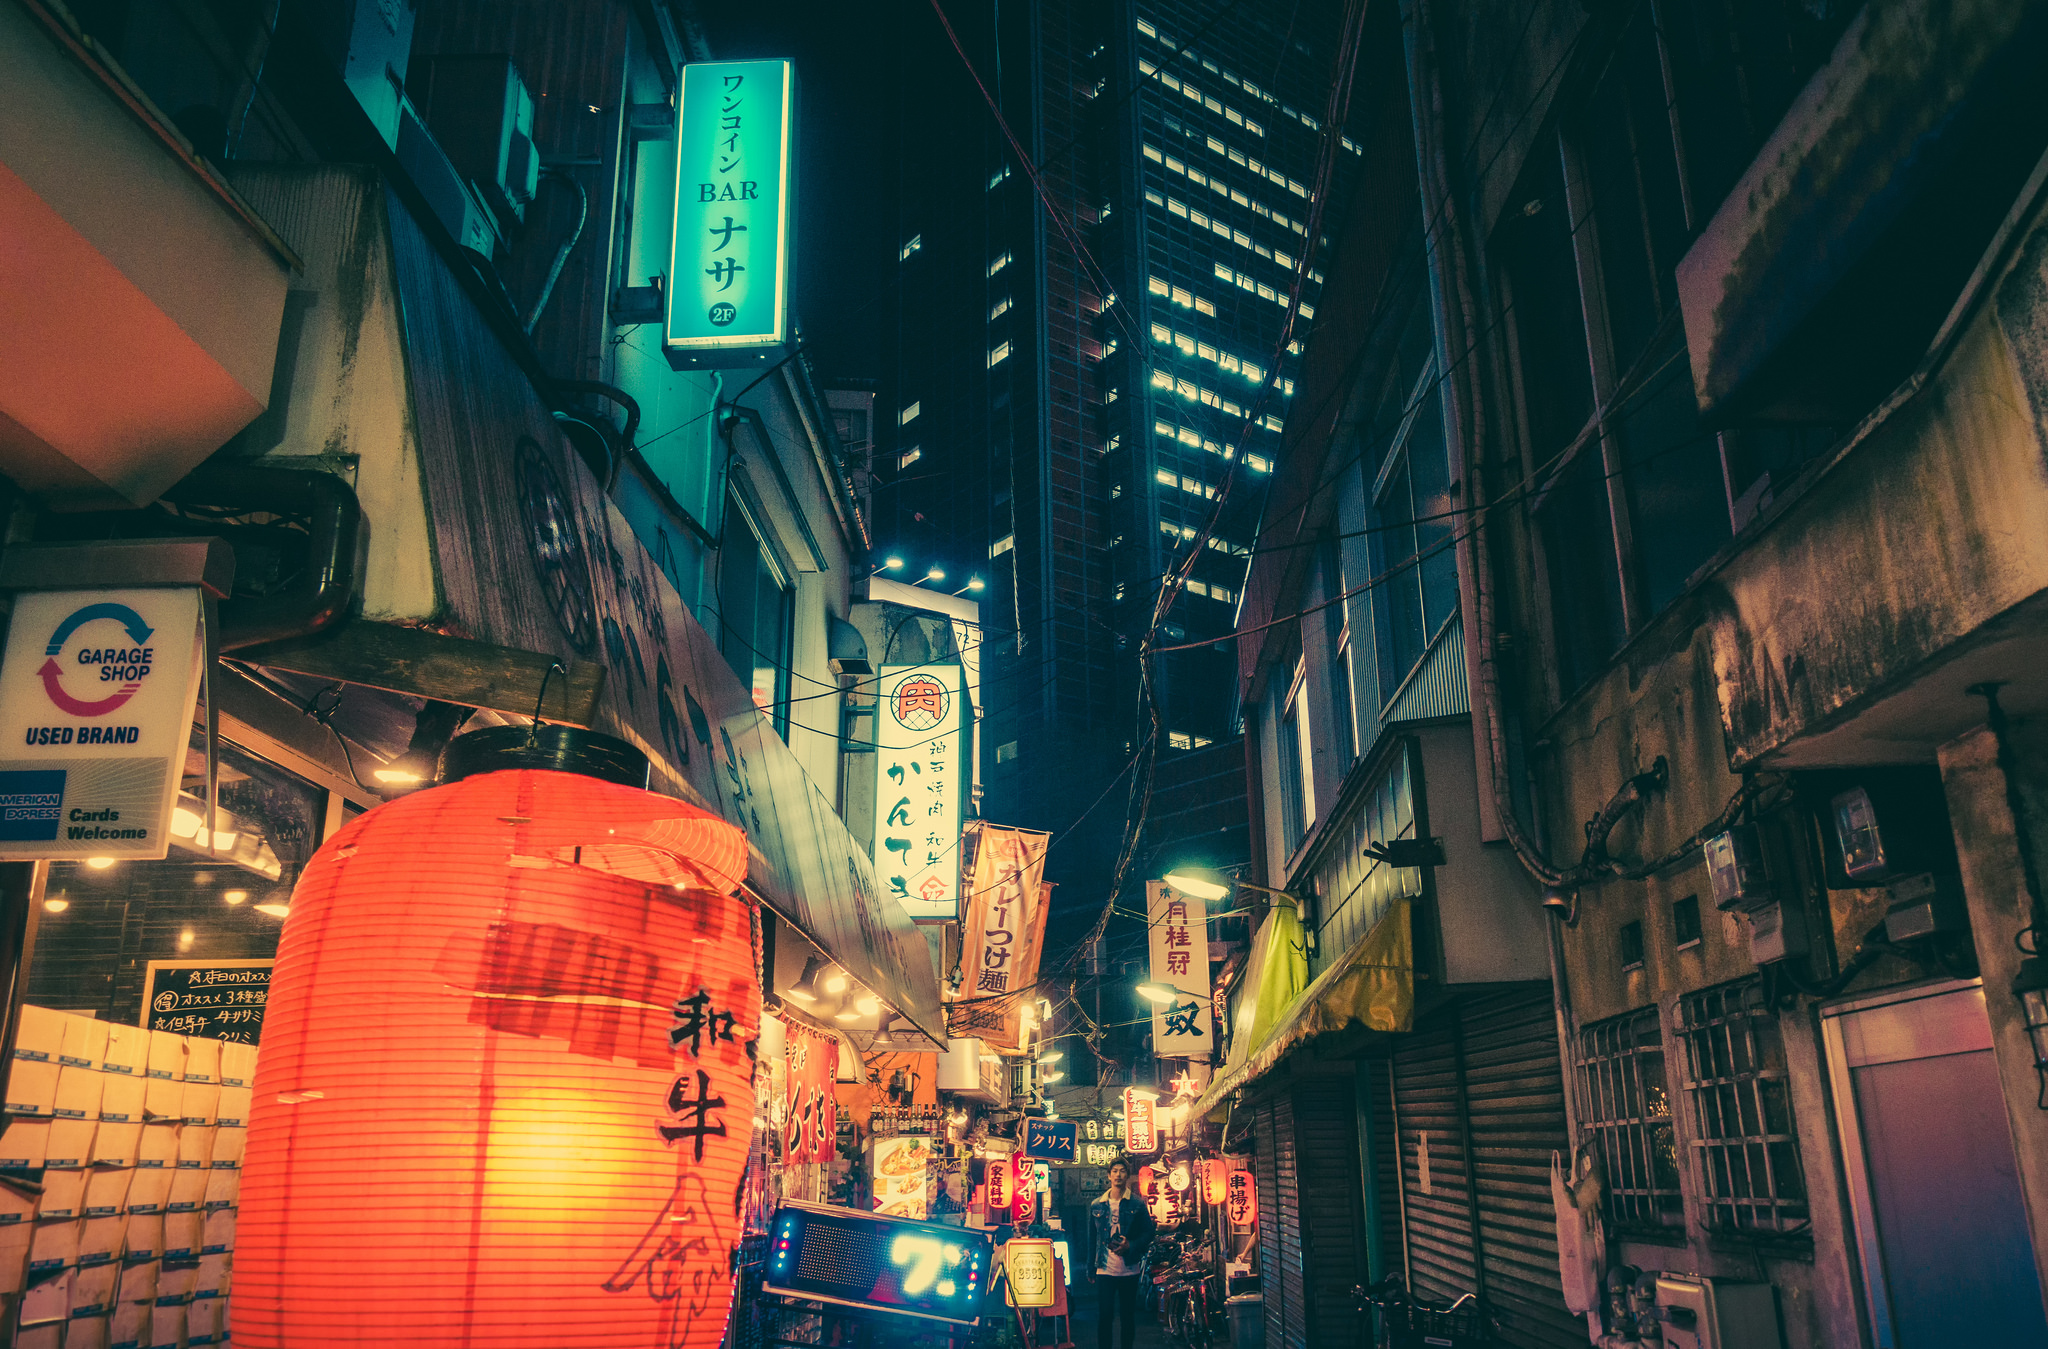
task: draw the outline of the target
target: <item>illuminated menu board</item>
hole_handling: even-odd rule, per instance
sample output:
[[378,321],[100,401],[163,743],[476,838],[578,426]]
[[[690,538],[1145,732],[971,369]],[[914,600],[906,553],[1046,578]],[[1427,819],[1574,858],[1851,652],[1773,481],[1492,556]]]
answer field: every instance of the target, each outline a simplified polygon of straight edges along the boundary
[[989,1281],[993,1247],[990,1236],[982,1231],[814,1205],[786,1204],[778,1211],[772,1229],[764,1292],[966,1325],[976,1325]]

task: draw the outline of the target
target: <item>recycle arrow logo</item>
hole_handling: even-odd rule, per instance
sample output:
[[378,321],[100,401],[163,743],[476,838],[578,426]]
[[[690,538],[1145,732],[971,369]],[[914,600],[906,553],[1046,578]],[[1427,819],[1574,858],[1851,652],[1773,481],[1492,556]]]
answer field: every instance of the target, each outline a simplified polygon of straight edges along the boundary
[[51,701],[64,711],[76,716],[95,717],[111,713],[129,701],[141,687],[139,681],[127,683],[121,689],[105,698],[91,701],[72,697],[62,686],[62,669],[55,658],[78,628],[91,621],[109,619],[121,623],[136,646],[142,646],[154,632],[136,611],[125,605],[112,602],[100,602],[81,607],[58,625],[46,647],[46,660],[37,672]]

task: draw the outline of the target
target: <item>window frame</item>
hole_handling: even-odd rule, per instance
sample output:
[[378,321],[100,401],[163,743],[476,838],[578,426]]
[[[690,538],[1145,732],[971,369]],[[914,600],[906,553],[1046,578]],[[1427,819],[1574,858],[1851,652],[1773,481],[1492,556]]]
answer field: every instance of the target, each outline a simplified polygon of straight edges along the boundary
[[[758,661],[770,656],[741,636],[726,612],[725,567],[731,559],[729,540],[735,520],[752,539],[758,564],[781,595],[776,621],[781,649],[778,662],[771,667],[776,671],[774,690],[768,707],[755,706],[769,720],[776,734],[787,741],[793,692],[795,641],[796,578],[779,555],[773,540],[739,491],[729,491],[725,534],[718,550],[718,580],[714,592],[719,607],[716,640],[730,667],[735,655],[725,647],[728,635],[748,649],[751,660]],[[751,673],[740,676],[751,695],[754,686]],[[750,638],[759,636],[758,628],[749,633]],[[749,585],[758,585],[758,578],[750,578]]]
[[[1404,400],[1400,421],[1378,463],[1368,468],[1365,503],[1368,520],[1374,527],[1368,552],[1374,574],[1382,576],[1408,559],[1387,557],[1382,550],[1387,534],[1404,522],[1418,549],[1421,526],[1415,520],[1412,461],[1415,431],[1429,398],[1438,399],[1438,423],[1445,436],[1438,451],[1448,454],[1448,419],[1441,400],[1447,395],[1437,376],[1439,366],[1431,320],[1432,349]],[[1415,660],[1396,670],[1392,657],[1392,605],[1389,595],[1375,594],[1372,606],[1375,670],[1379,681],[1378,698],[1382,713],[1392,706],[1452,621],[1460,616],[1461,605],[1454,602],[1435,624],[1422,604],[1425,566],[1418,561],[1399,578],[1417,589],[1417,605],[1422,617],[1422,630]],[[1405,466],[1409,466],[1410,501],[1400,505],[1401,520],[1390,526],[1383,519],[1387,497]],[[1447,556],[1456,575],[1456,549],[1443,555]]]
[[[1681,1088],[1688,1106],[1686,1122],[1700,1226],[1710,1234],[1757,1238],[1810,1240],[1811,1204],[1779,1021],[1765,1000],[1760,975],[1680,995],[1674,1010],[1673,1034],[1681,1048]],[[1768,1084],[1775,1082],[1781,1095],[1785,1129],[1770,1130]],[[1797,1198],[1781,1193],[1781,1174],[1788,1169],[1797,1186]],[[1748,1068],[1740,1068],[1735,1036],[1739,1028]],[[1738,1194],[1737,1162],[1750,1193]],[[1716,1116],[1725,1123],[1732,1116],[1738,1132],[1714,1125]],[[1762,1165],[1765,1193],[1756,1190],[1758,1160]],[[1720,1061],[1714,1060],[1715,1036],[1725,1051]],[[1700,1072],[1702,1048],[1706,1050],[1709,1072]],[[1751,1219],[1762,1213],[1768,1221],[1743,1222],[1745,1211]]]
[[[1609,35],[1613,51],[1562,106],[1553,128],[1538,138],[1530,154],[1559,154],[1588,364],[1593,386],[1592,410],[1582,430],[1564,446],[1530,443],[1531,398],[1523,376],[1522,336],[1511,323],[1505,336],[1511,395],[1519,413],[1525,474],[1531,482],[1543,479],[1530,513],[1538,514],[1548,486],[1566,474],[1577,455],[1598,444],[1609,507],[1608,525],[1619,575],[1621,645],[1625,644],[1663,611],[1652,606],[1646,558],[1637,543],[1639,526],[1629,493],[1648,484],[1628,473],[1620,423],[1626,421],[1645,372],[1659,368],[1678,318],[1675,301],[1632,369],[1621,369],[1615,351],[1608,277],[1600,244],[1601,228],[1640,229],[1656,267],[1643,193],[1644,156],[1637,147],[1630,150],[1639,220],[1603,220],[1595,209],[1580,121],[1620,62],[1654,59],[1656,68],[1633,73],[1661,90],[1663,116],[1628,117],[1630,146],[1651,133],[1664,138],[1676,176],[1678,206],[1688,238],[1697,234],[1720,203],[1704,199],[1707,170],[1688,149],[1688,125],[1704,95],[1693,47],[1679,53],[1661,3],[1631,9]],[[1749,431],[1731,430],[1712,434],[1730,537],[1740,536],[1775,490],[1770,466],[1743,477],[1767,451],[1746,448]],[[1546,680],[1561,683],[1560,639],[1539,529],[1530,531],[1551,657]],[[1731,13],[1722,5],[1706,21],[1725,29]],[[1512,284],[1500,288],[1503,321],[1512,303]],[[1552,702],[1562,702],[1575,688],[1552,687]],[[1769,127],[1751,127],[1752,139],[1768,140]],[[1601,669],[1612,657],[1587,663]]]
[[1284,854],[1291,857],[1313,831],[1315,816],[1312,776],[1312,749],[1309,737],[1305,657],[1297,655],[1291,677],[1283,696],[1277,700],[1275,721],[1276,753],[1279,774]]
[[[1652,1005],[1580,1027],[1572,1049],[1579,1104],[1581,1145],[1593,1148],[1605,1166],[1610,1212],[1619,1235],[1656,1241],[1683,1240],[1686,1229],[1687,1170],[1680,1160],[1676,1112],[1671,1097],[1669,1058],[1660,1008]],[[1664,1132],[1675,1185],[1667,1189],[1656,1184],[1655,1156],[1658,1131]],[[1661,1116],[1651,1111],[1643,1062],[1654,1054],[1665,1108]]]

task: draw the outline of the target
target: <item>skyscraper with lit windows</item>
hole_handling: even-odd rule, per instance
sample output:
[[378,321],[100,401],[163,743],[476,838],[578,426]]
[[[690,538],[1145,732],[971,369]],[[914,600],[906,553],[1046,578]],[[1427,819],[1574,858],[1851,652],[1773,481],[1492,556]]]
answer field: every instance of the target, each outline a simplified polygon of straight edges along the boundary
[[[901,240],[877,502],[879,538],[920,569],[928,556],[955,578],[984,577],[984,814],[1010,823],[1062,831],[1087,816],[1051,859],[1051,877],[1099,900],[1130,805],[1116,776],[1148,735],[1137,657],[1165,572],[1197,549],[1187,588],[1161,626],[1156,677],[1164,782],[1216,776],[1215,819],[1175,826],[1217,835],[1220,862],[1243,850],[1244,805],[1229,632],[1321,275],[1310,270],[1292,342],[1281,346],[1289,298],[1308,237],[1322,116],[1329,102],[1340,13],[1331,3],[1056,0],[952,20],[961,46],[1037,170],[1037,182],[1012,150],[952,43],[936,23],[905,23],[902,109]],[[1202,536],[1232,460],[1243,459],[1212,538]]]

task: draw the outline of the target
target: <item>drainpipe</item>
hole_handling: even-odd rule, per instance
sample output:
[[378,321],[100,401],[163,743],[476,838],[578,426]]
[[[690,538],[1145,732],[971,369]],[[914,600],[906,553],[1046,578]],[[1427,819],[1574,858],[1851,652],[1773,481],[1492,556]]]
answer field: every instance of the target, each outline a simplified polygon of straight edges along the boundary
[[1552,864],[1516,818],[1509,790],[1509,764],[1500,706],[1490,562],[1484,529],[1485,511],[1484,446],[1488,433],[1485,408],[1472,372],[1480,353],[1476,305],[1458,242],[1463,237],[1452,171],[1438,130],[1447,124],[1436,66],[1430,0],[1414,0],[1414,23],[1406,26],[1410,41],[1411,102],[1421,177],[1426,185],[1425,210],[1435,210],[1439,222],[1425,242],[1437,265],[1430,269],[1434,302],[1445,338],[1440,351],[1447,367],[1459,370],[1446,410],[1448,443],[1463,448],[1462,461],[1458,466],[1470,522],[1457,539],[1462,605],[1472,616],[1474,629],[1467,644],[1467,673],[1472,685],[1475,752],[1486,763],[1489,792],[1482,792],[1482,823],[1496,825],[1523,865],[1541,884],[1558,884],[1565,874]]
[[322,471],[233,462],[203,465],[163,493],[163,499],[180,505],[238,512],[261,511],[304,518],[308,528],[305,562],[296,575],[271,595],[239,595],[220,602],[221,632],[219,650],[228,651],[319,633],[344,618],[355,599],[367,541],[360,505],[352,488],[341,477]]

